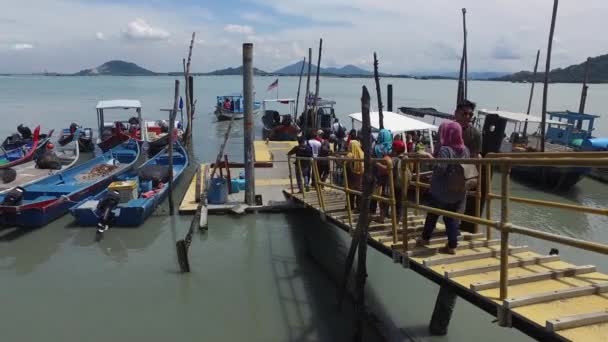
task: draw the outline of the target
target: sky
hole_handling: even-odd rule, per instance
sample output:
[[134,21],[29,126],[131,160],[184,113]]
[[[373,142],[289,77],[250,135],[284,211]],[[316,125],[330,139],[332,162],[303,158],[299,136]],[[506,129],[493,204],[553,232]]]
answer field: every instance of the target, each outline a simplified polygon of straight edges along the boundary
[[[303,58],[312,46],[315,63],[319,38],[324,38],[321,66],[339,66],[351,64],[371,70],[374,51],[378,53],[381,73],[415,73],[456,71],[459,66],[463,38],[461,8],[467,7],[469,71],[515,71],[532,69],[537,49],[541,49],[541,70],[544,64],[553,0],[543,0],[253,0],[247,1],[229,0],[0,0],[0,72],[73,72],[97,66],[109,60],[118,59],[129,61],[157,72],[181,71],[192,32],[196,34],[191,71],[200,72],[242,65],[242,42],[254,43],[254,65],[262,70],[273,71]],[[608,0],[562,0],[559,5],[552,58],[552,67],[562,67],[582,62],[588,57],[608,53],[607,32]]]

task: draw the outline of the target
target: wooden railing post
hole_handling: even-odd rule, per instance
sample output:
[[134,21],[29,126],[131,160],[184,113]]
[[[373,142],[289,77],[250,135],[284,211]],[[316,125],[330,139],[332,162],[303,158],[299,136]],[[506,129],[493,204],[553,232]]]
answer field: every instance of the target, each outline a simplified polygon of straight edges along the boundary
[[[509,245],[509,185],[511,164],[503,162],[501,165],[501,214],[500,229],[501,233],[500,270],[500,300],[506,299],[508,295],[508,267]],[[500,326],[509,326],[510,324],[507,310],[500,307],[498,315]]]
[[[492,187],[491,181],[492,179],[492,164],[488,163],[487,165],[485,178],[487,190],[485,195],[486,219],[491,221],[492,217],[491,203],[492,199],[491,193]],[[492,240],[492,227],[486,225],[486,236],[487,240]]]
[[[420,204],[420,160],[418,159],[415,164],[416,174],[416,180],[415,193],[416,205],[419,206]],[[420,211],[416,207],[415,211],[415,215],[418,216]]]
[[402,181],[402,196],[401,196],[403,215],[403,225],[402,223],[403,230],[403,234],[404,252],[407,253],[408,249],[409,236],[408,227],[409,223],[408,222],[408,207],[407,194],[409,186],[409,179],[407,171],[408,164],[405,160],[401,165]]
[[349,232],[352,232],[353,228],[352,217],[352,209],[350,199],[350,193],[348,181],[348,177],[346,163],[345,161],[342,168],[343,169],[344,185],[345,194],[346,194],[347,211],[349,223]]
[[290,188],[291,194],[294,194],[293,178],[291,166],[291,156],[289,155],[287,156],[288,170],[289,174]]
[[322,213],[325,213],[325,209],[324,200],[321,187],[321,182],[320,175],[318,171],[317,163],[317,159],[316,158],[312,158],[312,164],[313,172],[315,183],[315,187],[317,194],[319,203]]
[[301,183],[300,181],[301,188],[298,190],[301,190],[303,200],[305,199],[306,187],[304,173],[303,175],[301,164],[301,159],[297,157],[296,156],[296,161],[299,172],[299,176],[297,175],[296,175],[298,179],[301,178]]
[[389,201],[391,213],[391,223],[393,240],[393,244],[396,244],[398,241],[397,230],[398,222],[396,212],[396,207],[395,190],[394,185],[395,185],[393,169],[393,164],[392,160],[387,160],[386,163],[389,181],[389,191],[390,197]]
[[[477,183],[475,197],[475,216],[477,217],[481,217],[481,210],[482,188],[482,177],[483,163],[478,163],[477,166],[478,174],[477,179]],[[474,233],[479,233],[479,225],[475,223],[474,228]]]

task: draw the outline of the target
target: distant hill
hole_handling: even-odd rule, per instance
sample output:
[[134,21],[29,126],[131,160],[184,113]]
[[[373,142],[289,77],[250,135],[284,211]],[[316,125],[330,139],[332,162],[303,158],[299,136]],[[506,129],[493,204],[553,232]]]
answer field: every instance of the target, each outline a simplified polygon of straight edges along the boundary
[[95,68],[82,70],[73,75],[82,76],[108,75],[123,76],[144,76],[157,75],[157,73],[146,69],[139,66],[134,63],[118,60],[114,60],[105,63]]
[[[553,83],[579,83],[583,82],[585,66],[585,62],[578,64],[569,66],[565,68],[558,68],[550,71],[549,76],[549,81]],[[608,54],[591,58],[589,70],[589,82],[594,83],[608,83]],[[532,82],[533,78],[533,72],[527,71],[521,71],[510,75],[494,78],[494,80],[502,81],[521,82]],[[544,72],[538,72],[535,79],[536,82],[540,82],[544,81]]]
[[[450,71],[448,72],[418,72],[413,74],[416,78],[427,79],[459,79],[459,71]],[[505,76],[509,74],[508,72],[486,71],[469,71],[468,75],[469,79],[474,80],[487,80]]]
[[[230,67],[225,69],[221,69],[206,73],[201,73],[196,75],[209,75],[216,76],[237,75],[242,75],[242,72],[243,68],[241,65],[240,67],[232,68]],[[262,70],[255,68],[254,69],[254,75],[265,76],[263,75],[268,75],[268,73]]]
[[[373,72],[357,67],[353,65],[347,65],[340,68],[332,67],[325,68],[321,67],[320,70],[320,74],[327,76],[369,76],[373,75]],[[299,76],[302,66],[303,61],[300,61],[284,67],[273,72],[273,74],[286,75],[295,75]],[[311,67],[311,73],[316,75],[317,67],[314,63]],[[306,75],[308,68],[308,62],[304,67],[304,72]],[[387,75],[381,73],[382,77],[383,76]]]

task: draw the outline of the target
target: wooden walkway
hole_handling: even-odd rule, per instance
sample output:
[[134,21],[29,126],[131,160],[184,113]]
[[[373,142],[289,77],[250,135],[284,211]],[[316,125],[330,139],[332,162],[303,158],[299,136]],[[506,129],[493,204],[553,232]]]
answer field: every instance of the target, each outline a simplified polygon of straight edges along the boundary
[[[437,249],[445,245],[444,228],[439,226],[429,246],[417,246],[416,241],[420,236],[424,222],[424,215],[414,216],[413,211],[408,217],[410,225],[408,237],[412,237],[408,242],[409,250],[406,254],[403,249],[403,241],[393,244],[390,220],[386,224],[374,223],[370,225],[370,245],[402,265],[417,272],[443,286],[448,286],[462,297],[495,316],[503,307],[510,316],[512,326],[535,338],[542,340],[593,341],[608,341],[608,275],[597,272],[595,266],[589,265],[578,266],[561,260],[558,255],[546,255],[533,252],[526,246],[510,246],[508,265],[509,269],[509,298],[501,302],[499,296],[500,240],[486,240],[485,234],[462,233],[456,255],[439,254]],[[343,191],[324,190],[326,212],[322,213],[316,192],[293,194],[285,189],[285,196],[300,204],[321,214],[328,220],[347,232],[351,232]],[[356,227],[356,214],[353,218],[353,227]]]

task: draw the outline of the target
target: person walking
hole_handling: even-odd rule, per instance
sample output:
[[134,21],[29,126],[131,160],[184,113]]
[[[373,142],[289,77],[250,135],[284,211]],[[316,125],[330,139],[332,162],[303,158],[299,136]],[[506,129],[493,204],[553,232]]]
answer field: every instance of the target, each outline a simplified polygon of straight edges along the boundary
[[[462,213],[464,210],[466,191],[466,172],[463,165],[457,164],[438,163],[434,165],[431,183],[430,200],[429,206],[440,209],[453,212]],[[443,159],[459,159],[470,158],[469,149],[465,146],[462,135],[462,127],[457,122],[451,121],[444,121],[439,128],[440,146],[435,157]],[[446,247],[441,251],[450,254],[456,254],[457,240],[459,233],[459,220],[443,215],[448,241]],[[439,216],[433,213],[427,213],[420,243],[427,246],[435,228]],[[433,159],[432,155],[426,152],[421,152],[429,157]]]
[[[304,189],[309,192],[310,176],[310,163],[311,163],[309,159],[296,159],[294,162],[296,173],[297,182],[300,194]],[[305,158],[310,158],[313,156],[312,149],[304,137],[298,137],[298,145],[292,148],[287,154],[289,156],[293,156]]]
[[[345,163],[349,189],[358,191],[362,191],[362,184],[364,169],[364,153],[358,140],[351,140],[348,146],[348,153],[345,157],[352,160]],[[361,196],[355,194],[349,193],[349,198],[352,206],[356,211],[360,210],[360,206]]]

